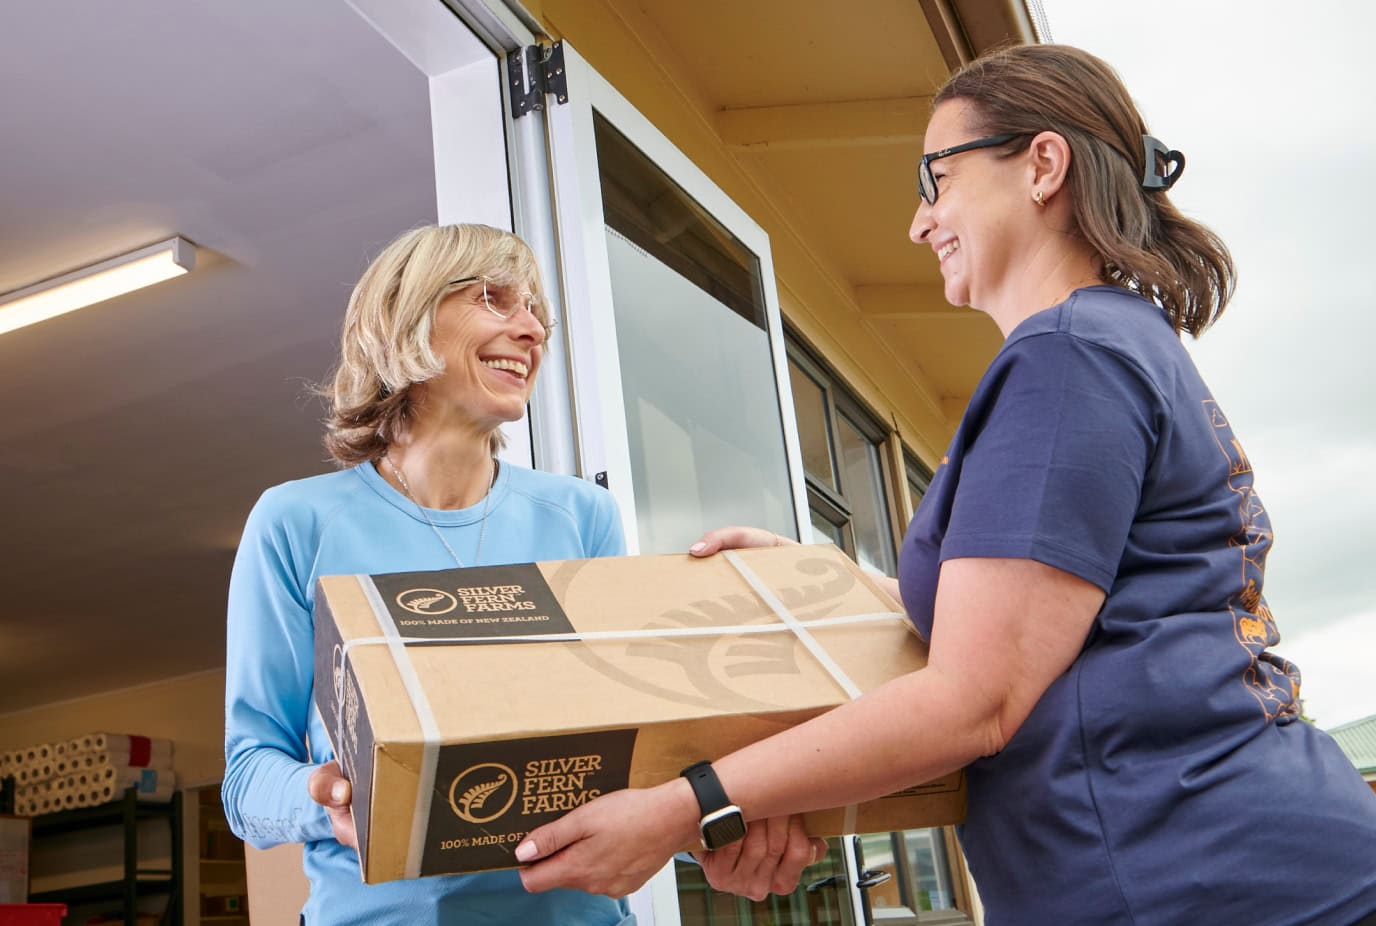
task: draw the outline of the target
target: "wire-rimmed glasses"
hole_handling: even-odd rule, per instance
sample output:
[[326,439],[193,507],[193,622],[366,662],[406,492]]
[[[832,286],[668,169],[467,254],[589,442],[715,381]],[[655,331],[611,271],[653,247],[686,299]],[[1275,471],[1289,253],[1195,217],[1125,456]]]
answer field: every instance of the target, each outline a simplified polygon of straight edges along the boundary
[[548,332],[552,325],[547,308],[539,297],[529,291],[516,292],[510,287],[495,282],[484,276],[473,276],[449,281],[450,286],[463,286],[480,282],[482,286],[482,305],[493,314],[505,320],[512,318],[517,312],[523,309],[533,315]]

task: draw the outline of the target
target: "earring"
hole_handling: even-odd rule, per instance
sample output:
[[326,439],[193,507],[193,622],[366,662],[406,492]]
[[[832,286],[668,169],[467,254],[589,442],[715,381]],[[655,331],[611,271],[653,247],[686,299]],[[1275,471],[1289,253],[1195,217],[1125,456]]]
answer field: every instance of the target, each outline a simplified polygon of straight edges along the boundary
[[1044,207],[1045,205],[1044,197],[1042,191],[1038,190],[1034,192],[1033,197],[1032,197],[1037,206]]

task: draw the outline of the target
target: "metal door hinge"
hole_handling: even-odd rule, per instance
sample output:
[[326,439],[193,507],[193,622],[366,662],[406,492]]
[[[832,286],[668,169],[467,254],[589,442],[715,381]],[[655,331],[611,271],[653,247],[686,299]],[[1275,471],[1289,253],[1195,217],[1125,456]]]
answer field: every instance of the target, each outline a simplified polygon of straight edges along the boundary
[[562,104],[568,101],[567,80],[564,64],[564,52],[562,42],[557,42],[550,46],[531,45],[507,55],[507,74],[511,96],[512,118],[519,118],[533,111],[540,111],[545,107],[545,94],[554,94],[557,103]]

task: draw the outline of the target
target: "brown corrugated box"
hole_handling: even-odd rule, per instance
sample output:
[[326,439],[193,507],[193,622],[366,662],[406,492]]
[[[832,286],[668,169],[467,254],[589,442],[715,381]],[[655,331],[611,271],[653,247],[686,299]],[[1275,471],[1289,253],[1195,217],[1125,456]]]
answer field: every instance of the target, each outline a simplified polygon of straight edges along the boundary
[[[346,774],[354,784],[354,811],[365,882],[513,867],[513,851],[525,833],[606,791],[662,783],[696,760],[715,758],[844,703],[854,693],[924,666],[926,650],[895,603],[834,546],[786,546],[696,558],[684,555],[609,558],[373,576],[322,577],[316,596],[316,702]],[[806,815],[813,836],[955,824],[965,815],[964,775],[957,773],[874,802]]]
[[0,814],[0,904],[23,904],[27,901],[29,882],[29,857],[31,838],[31,818]]

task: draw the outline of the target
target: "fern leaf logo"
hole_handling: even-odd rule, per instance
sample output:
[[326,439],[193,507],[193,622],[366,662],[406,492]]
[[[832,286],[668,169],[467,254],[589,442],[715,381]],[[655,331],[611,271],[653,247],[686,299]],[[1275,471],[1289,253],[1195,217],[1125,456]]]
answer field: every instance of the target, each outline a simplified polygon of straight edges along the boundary
[[481,810],[488,797],[506,782],[506,774],[499,774],[493,782],[485,784],[479,784],[467,790],[459,803],[471,814],[474,809]]
[[428,588],[416,588],[404,591],[397,595],[396,602],[402,608],[413,613],[424,615],[438,615],[447,613],[457,608],[457,599],[451,594],[443,590]]
[[456,815],[467,822],[478,824],[489,822],[503,815],[513,804],[518,791],[515,773],[508,767],[499,763],[483,763],[469,768],[454,778],[449,788],[448,797],[451,808]]

